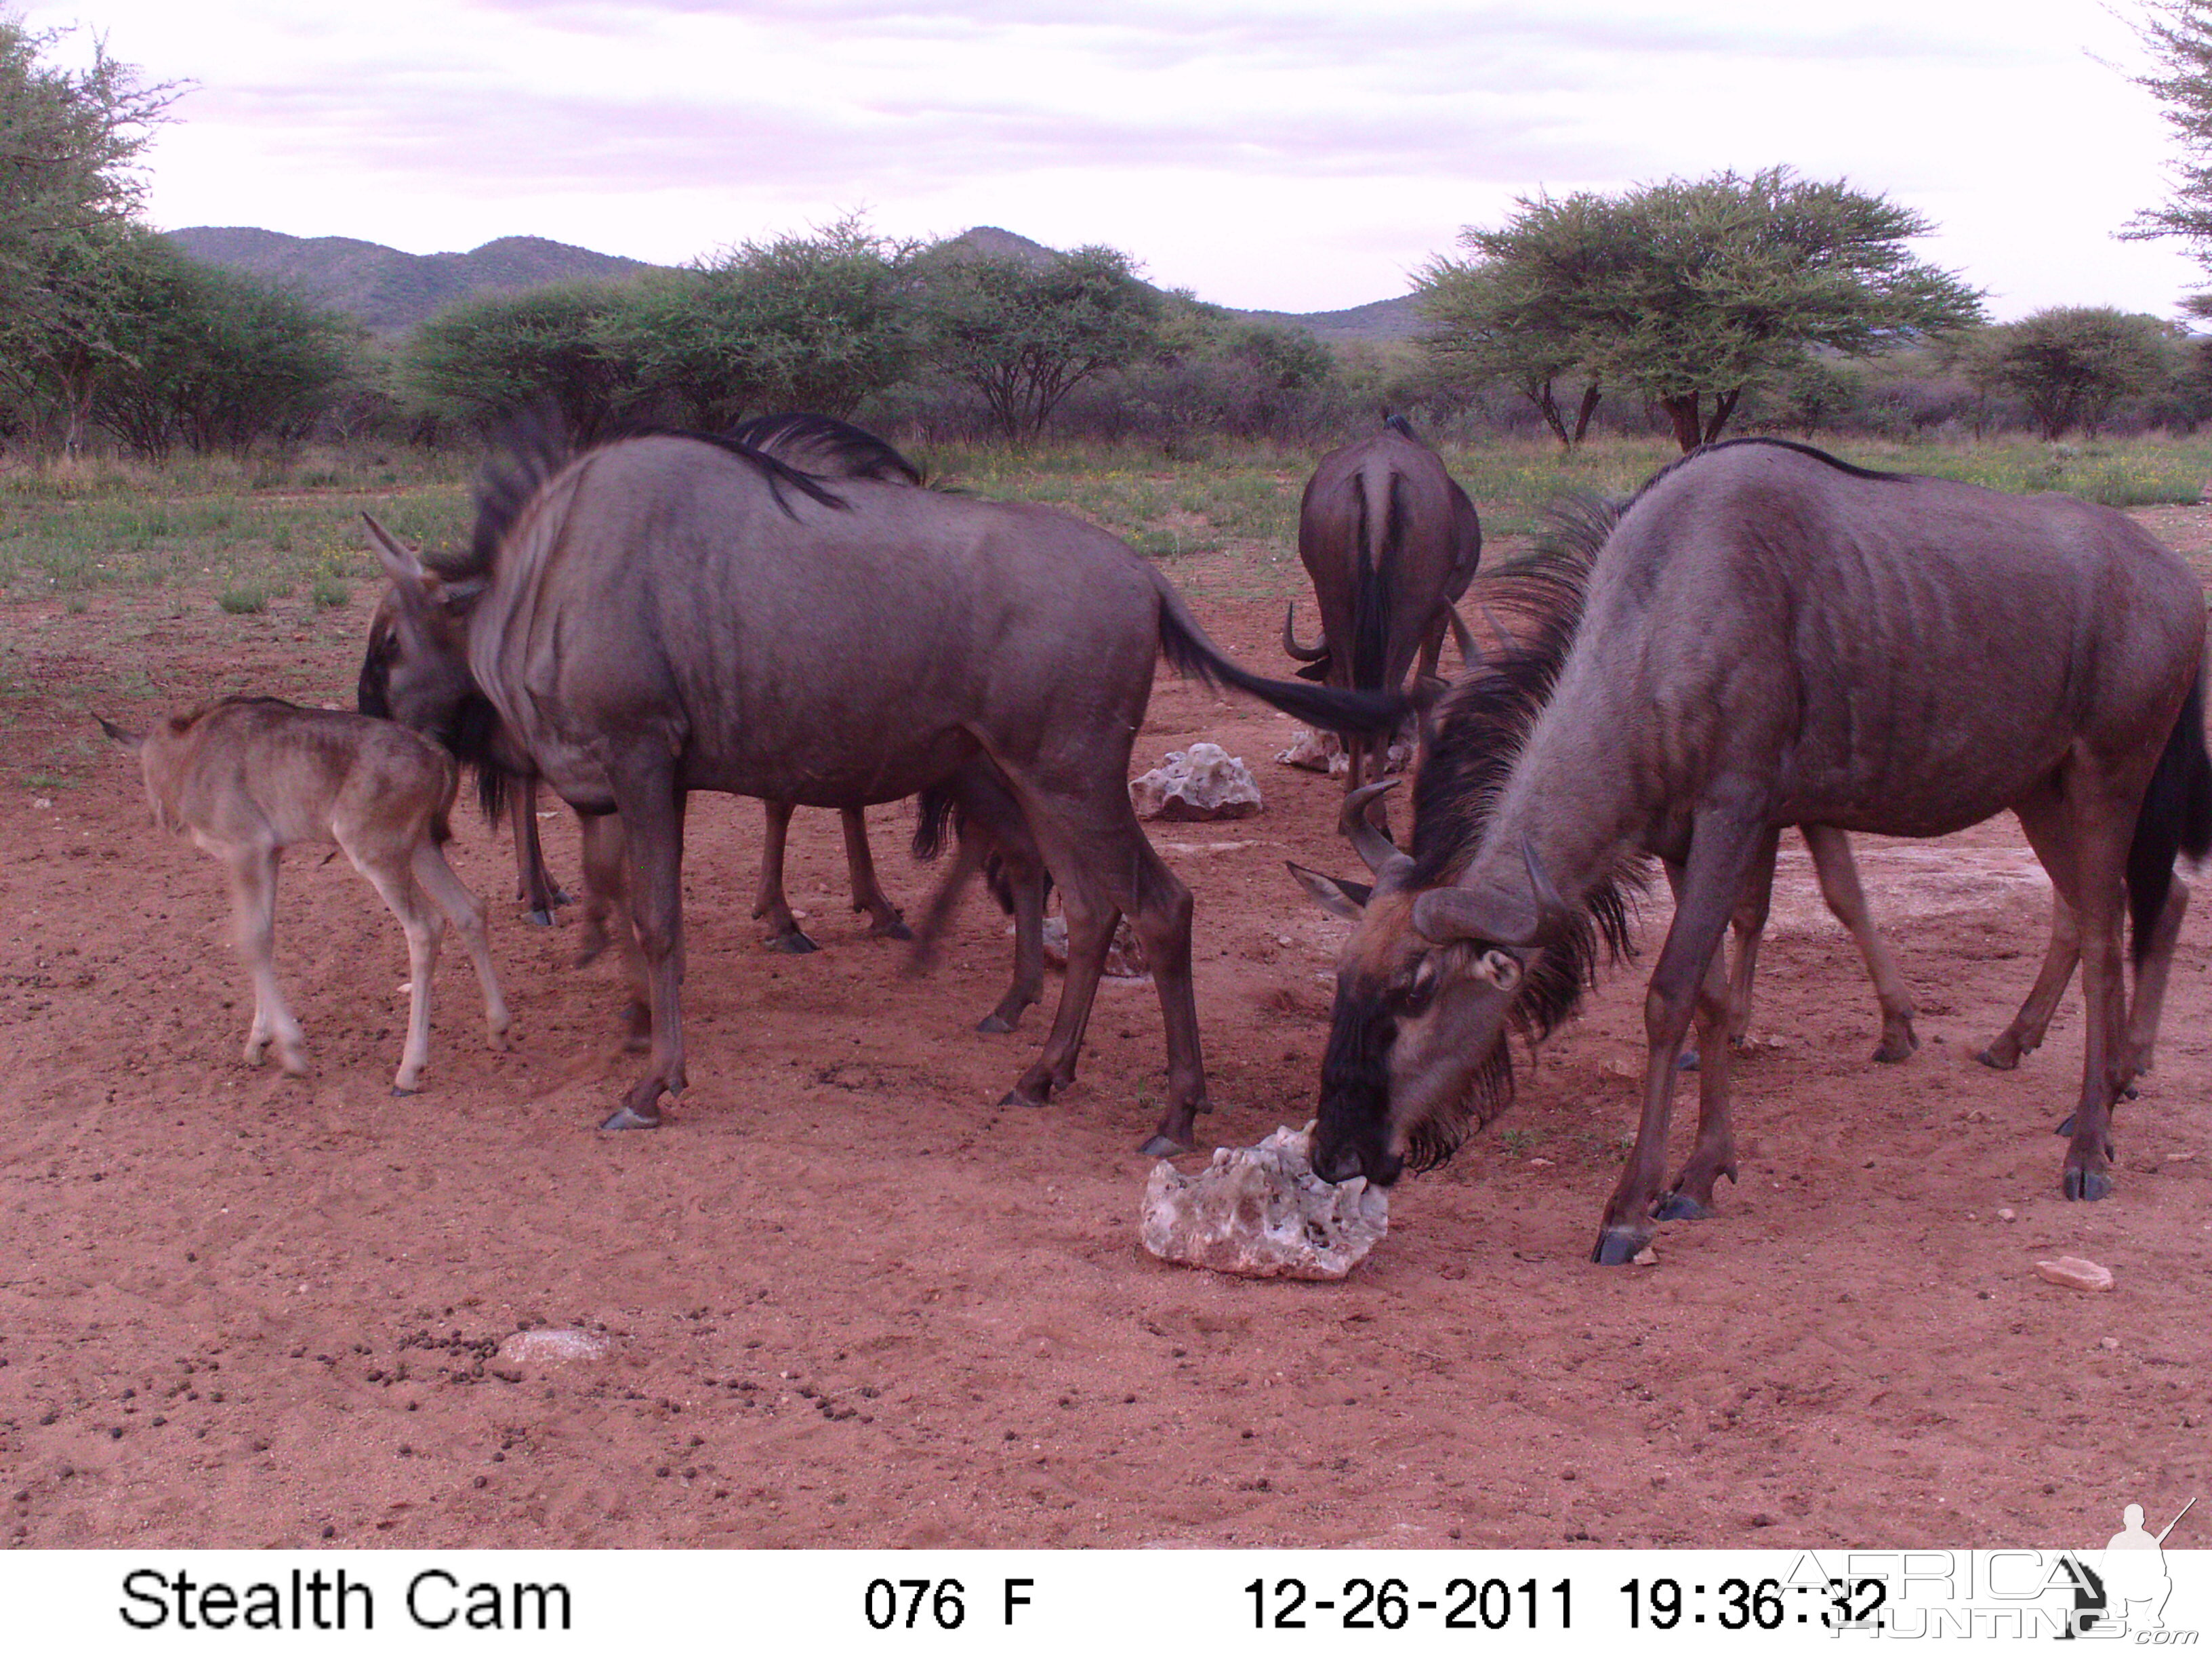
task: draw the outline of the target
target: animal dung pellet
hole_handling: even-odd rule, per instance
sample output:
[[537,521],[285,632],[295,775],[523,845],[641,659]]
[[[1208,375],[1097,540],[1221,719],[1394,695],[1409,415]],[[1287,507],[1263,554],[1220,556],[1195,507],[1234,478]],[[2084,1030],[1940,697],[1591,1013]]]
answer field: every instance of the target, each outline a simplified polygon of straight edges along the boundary
[[2106,1267],[2086,1259],[2063,1255],[2054,1260],[2039,1261],[2034,1265],[2038,1276],[2052,1284],[2083,1291],[2110,1291],[2115,1287],[2113,1275]]
[[1243,818],[1259,813],[1263,802],[1255,777],[1241,758],[1231,756],[1218,744],[1200,742],[1185,750],[1170,752],[1161,766],[1130,782],[1129,790],[1139,818],[1173,821],[1206,821]]
[[1310,1125],[1304,1131],[1279,1128],[1255,1147],[1217,1149],[1207,1168],[1186,1177],[1164,1158],[1156,1164],[1146,1186],[1139,1236],[1145,1249],[1161,1260],[1245,1277],[1332,1280],[1343,1279],[1388,1231],[1388,1193],[1358,1176],[1332,1185],[1312,1171]]
[[516,1332],[500,1345],[499,1358],[512,1364],[540,1364],[597,1360],[606,1357],[613,1346],[606,1338],[585,1330],[571,1328],[537,1328]]

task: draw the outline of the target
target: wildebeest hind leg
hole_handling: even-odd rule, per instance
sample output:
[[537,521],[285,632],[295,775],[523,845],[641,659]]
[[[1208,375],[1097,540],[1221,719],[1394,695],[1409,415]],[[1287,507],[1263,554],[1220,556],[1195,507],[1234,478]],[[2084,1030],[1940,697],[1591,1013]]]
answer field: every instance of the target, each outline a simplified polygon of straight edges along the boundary
[[2079,957],[2078,923],[2067,900],[2054,886],[2051,935],[2040,970],[2030,993],[2009,1025],[1976,1057],[1984,1064],[1998,1070],[2015,1069],[2021,1057],[2040,1047],[2058,1002],[2074,973]]
[[1873,1057],[1879,1062],[1893,1063],[1904,1061],[1919,1045],[1912,1025],[1913,1008],[1909,992],[1868,907],[1846,834],[1829,826],[1806,826],[1802,830],[1824,897],[1831,910],[1851,933],[1874,986],[1882,1018],[1882,1036]]
[[222,855],[229,868],[239,949],[246,961],[255,994],[255,1009],[243,1057],[247,1064],[259,1066],[273,1037],[282,1068],[289,1074],[303,1074],[307,1068],[303,1033],[282,998],[274,968],[274,915],[278,859],[273,848],[257,846],[218,847],[202,842]]
[[2182,922],[2189,904],[2189,890],[2177,876],[2171,880],[2167,896],[2146,945],[2137,953],[2142,957],[2130,1010],[2124,1057],[2127,1076],[2131,1079],[2151,1070],[2165,994]]
[[1190,892],[1140,838],[1132,921],[1144,951],[1162,1008],[1168,1058],[1167,1104],[1157,1129],[1139,1150],[1155,1158],[1195,1147],[1194,1117],[1208,1109],[1191,963],[1194,902]]
[[2113,1150],[2109,1131],[2112,1108],[2124,1084],[2125,989],[2121,962],[2120,925],[2128,834],[2135,816],[2132,805],[2087,764],[2078,763],[2067,769],[2055,799],[2042,799],[2019,811],[2024,831],[2078,917],[2085,1014],[2083,1073],[2062,1175],[2062,1192],[2069,1199],[2097,1200],[2110,1194]]
[[607,767],[623,824],[624,893],[637,945],[642,953],[650,998],[653,1046],[647,1072],[627,1091],[623,1103],[599,1126],[610,1130],[657,1127],[661,1120],[660,1097],[679,1095],[686,1083],[680,999],[684,957],[681,877],[684,802],[666,758],[634,750],[619,756]]
[[898,909],[890,902],[880,886],[872,860],[864,811],[848,807],[840,812],[855,912],[866,912],[873,917],[869,936],[909,941],[914,936]]
[[753,916],[769,920],[770,933],[764,945],[771,951],[796,954],[811,953],[819,946],[800,928],[787,903],[784,890],[785,853],[788,825],[794,808],[791,803],[763,800],[765,824],[760,879]]
[[1090,881],[1063,883],[1062,904],[1067,927],[1067,963],[1060,1003],[1043,1050],[1001,1102],[1002,1106],[1044,1106],[1055,1090],[1063,1090],[1073,1083],[1082,1042],[1119,913],[1109,902],[1103,902]]

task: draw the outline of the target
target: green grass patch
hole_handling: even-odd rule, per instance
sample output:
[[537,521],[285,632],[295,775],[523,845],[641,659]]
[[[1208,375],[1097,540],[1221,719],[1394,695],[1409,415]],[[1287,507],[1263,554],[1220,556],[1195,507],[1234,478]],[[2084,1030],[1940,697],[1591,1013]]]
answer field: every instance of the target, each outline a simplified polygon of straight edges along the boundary
[[217,604],[224,612],[233,615],[259,614],[266,611],[270,596],[268,590],[257,585],[227,588],[217,595]]

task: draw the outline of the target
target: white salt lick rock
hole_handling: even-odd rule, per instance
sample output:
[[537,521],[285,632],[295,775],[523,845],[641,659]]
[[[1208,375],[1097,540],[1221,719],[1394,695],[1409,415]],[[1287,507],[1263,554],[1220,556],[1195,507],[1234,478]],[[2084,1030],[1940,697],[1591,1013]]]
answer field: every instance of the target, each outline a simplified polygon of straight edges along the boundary
[[499,1358],[511,1364],[539,1364],[596,1360],[607,1357],[613,1345],[605,1337],[584,1330],[569,1328],[539,1328],[516,1332],[500,1344]]
[[1182,1176],[1164,1159],[1156,1164],[1146,1187],[1139,1237],[1147,1251],[1164,1261],[1247,1277],[1332,1280],[1343,1279],[1388,1231],[1388,1194],[1358,1177],[1333,1185],[1313,1173],[1310,1124],[1304,1131],[1279,1128],[1255,1147],[1217,1149],[1208,1167],[1194,1176]]
[[1128,787],[1139,818],[1173,821],[1205,821],[1237,819],[1258,814],[1263,802],[1255,780],[1245,763],[1212,743],[1196,743],[1187,750],[1170,752],[1161,766],[1132,781]]
[[2040,1261],[2035,1264],[2038,1275],[2051,1284],[2087,1291],[2110,1291],[2115,1287],[2113,1275],[2108,1268],[2087,1259],[2063,1255],[2054,1260]]

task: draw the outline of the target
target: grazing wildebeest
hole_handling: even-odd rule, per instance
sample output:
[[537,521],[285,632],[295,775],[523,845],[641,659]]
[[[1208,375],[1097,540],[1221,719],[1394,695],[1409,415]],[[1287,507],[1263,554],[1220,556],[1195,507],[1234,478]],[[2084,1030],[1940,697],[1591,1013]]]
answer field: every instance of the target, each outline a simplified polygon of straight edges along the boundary
[[445,919],[460,932],[483,990],[489,1046],[503,1050],[510,1018],[489,954],[481,906],[448,866],[441,849],[458,786],[457,765],[441,748],[389,722],[340,712],[301,708],[272,697],[234,697],[167,719],[142,738],[101,719],[106,734],[137,756],[156,825],[188,830],[196,843],[229,869],[239,940],[254,984],[254,1012],[243,1057],[258,1066],[273,1039],[283,1070],[298,1075],[307,1070],[303,1033],[281,996],[272,960],[277,863],[286,847],[333,842],[383,898],[405,930],[410,957],[411,1013],[394,1092],[414,1091],[428,1059],[431,984]]
[[[1286,610],[1282,641],[1289,654],[1309,665],[1299,675],[1334,687],[1397,692],[1417,659],[1424,677],[1435,674],[1446,627],[1457,620],[1454,608],[1475,571],[1482,543],[1479,521],[1469,498],[1402,417],[1391,416],[1384,432],[1335,450],[1322,459],[1302,495],[1298,538],[1300,557],[1314,585],[1324,629],[1320,645],[1302,646],[1293,634],[1295,605]],[[1347,793],[1362,787],[1366,744],[1354,737],[1346,740]]]
[[[1780,440],[1740,440],[1701,449],[1654,476],[1632,499],[1594,561],[1581,623],[1509,769],[1455,757],[1451,728],[1466,689],[1451,696],[1417,787],[1412,854],[1371,848],[1382,868],[1342,954],[1316,1133],[1316,1168],[1333,1180],[1359,1173],[1382,1182],[1449,1152],[1473,1110],[1500,1104],[1499,1036],[1525,978],[1586,960],[1613,880],[1645,854],[1663,861],[1678,908],[1649,985],[1644,1105],[1634,1150],[1606,1209],[1594,1259],[1622,1263],[1649,1242],[1654,1220],[1702,1216],[1735,1160],[1729,1115],[1728,988],[1716,948],[1776,827],[1811,823],[1843,830],[1932,837],[2013,810],[2077,925],[2087,1005],[2085,1061],[2061,1186],[2069,1198],[2101,1198],[2111,1189],[2110,1110],[2129,1079],[2120,913],[2132,911],[2139,987],[2163,973],[2181,895],[2173,860],[2212,852],[2212,769],[2203,729],[2203,591],[2182,562],[2121,514],[2059,495],[2014,496],[1946,481],[1868,471]],[[1704,1054],[1697,1145],[1671,1189],[1660,1188],[1677,1055],[1694,1014]]]
[[1048,508],[967,499],[865,478],[825,483],[737,441],[665,434],[611,442],[556,467],[535,453],[515,457],[513,488],[487,491],[472,559],[482,587],[459,641],[404,548],[380,549],[399,598],[401,651],[391,671],[392,705],[403,720],[428,725],[478,690],[539,775],[578,811],[621,815],[628,908],[651,984],[652,1061],[606,1127],[649,1127],[684,1083],[680,872],[684,796],[696,788],[833,806],[901,799],[986,763],[1017,803],[1063,896],[1071,945],[1062,1000],[1043,1052],[1007,1097],[1036,1105],[1069,1083],[1116,917],[1128,913],[1151,963],[1167,1028],[1168,1102],[1152,1146],[1184,1148],[1206,1099],[1190,970],[1190,895],[1146,842],[1127,797],[1127,763],[1158,659],[1244,690],[1318,726],[1372,732],[1396,718],[1398,702],[1251,676],[1219,653],[1164,578],[1103,530]]

